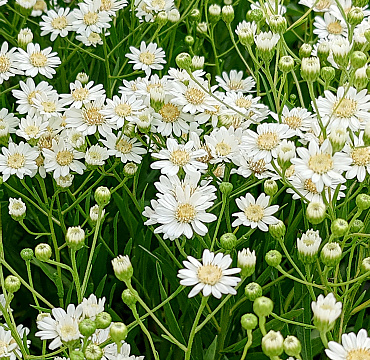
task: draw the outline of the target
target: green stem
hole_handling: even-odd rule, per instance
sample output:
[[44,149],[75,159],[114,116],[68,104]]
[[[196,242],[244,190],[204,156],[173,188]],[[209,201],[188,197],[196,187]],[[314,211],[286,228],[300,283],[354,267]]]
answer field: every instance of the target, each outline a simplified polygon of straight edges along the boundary
[[248,350],[252,344],[253,337],[252,336],[252,330],[247,329],[247,342],[245,346],[244,347],[242,355],[240,360],[244,360],[247,354]]
[[82,297],[81,286],[78,271],[76,261],[76,250],[71,249],[71,261],[73,272],[72,272],[76,288],[77,296],[79,304],[80,303],[82,302]]

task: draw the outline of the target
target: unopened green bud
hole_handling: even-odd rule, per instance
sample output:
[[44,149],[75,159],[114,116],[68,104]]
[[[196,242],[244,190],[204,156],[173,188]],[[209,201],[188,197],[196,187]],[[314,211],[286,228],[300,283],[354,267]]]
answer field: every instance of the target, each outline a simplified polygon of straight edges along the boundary
[[206,22],[200,22],[199,24],[198,22],[196,29],[197,33],[201,35],[206,34],[208,30],[208,26]]
[[280,252],[276,250],[271,250],[265,255],[265,259],[268,265],[274,267],[276,267],[280,265],[282,258],[282,256]]
[[74,350],[70,352],[69,355],[70,360],[85,360],[85,357],[82,351],[76,350]]
[[319,58],[315,57],[304,57],[303,59],[302,57],[301,68],[301,73],[302,79],[303,79],[309,82],[313,82],[317,80],[320,74],[320,62]]
[[67,244],[68,247],[75,251],[79,250],[80,249],[84,246],[85,240],[85,233],[83,229],[79,226],[75,226],[77,227],[69,227],[66,234],[65,240]]
[[283,343],[284,339],[280,332],[275,332],[274,330],[270,330],[262,339],[261,343],[264,354],[271,358],[276,357],[282,354],[284,349],[283,347]]
[[89,77],[86,73],[82,72],[81,72],[77,74],[76,79],[76,80],[80,81],[82,85],[84,85],[88,83],[89,81]]
[[253,330],[257,327],[258,323],[258,319],[254,314],[250,313],[246,314],[244,314],[241,318],[241,323],[242,327],[246,330]]
[[370,257],[366,257],[368,258],[363,259],[361,266],[361,270],[363,273],[370,272]]
[[262,296],[262,287],[257,283],[254,282],[247,284],[245,288],[245,295],[247,299],[253,302],[254,301]]
[[229,182],[221,182],[220,186],[219,184],[219,189],[223,195],[227,196],[231,193],[233,189],[233,185]]
[[209,16],[209,21],[212,23],[216,23],[220,20],[221,16],[221,7],[217,4],[213,4],[208,7]]
[[137,300],[138,293],[134,290],[134,294],[130,289],[125,289],[122,293],[121,297],[123,302],[130,308],[136,304]]
[[177,65],[180,69],[184,69],[187,70],[191,69],[192,61],[190,54],[184,52],[177,55],[175,60]]
[[138,165],[132,162],[128,162],[130,163],[126,163],[123,169],[123,174],[127,177],[129,178],[134,176],[136,173],[138,169]]
[[108,328],[112,321],[112,318],[110,314],[106,312],[100,312],[100,313],[96,315],[95,322],[97,328],[100,329],[104,329]]
[[321,251],[321,255],[320,257],[323,264],[329,267],[335,267],[340,261],[342,256],[342,252],[341,248],[339,244],[335,242],[333,242],[325,244]]
[[116,276],[120,281],[129,281],[133,275],[133,268],[129,258],[126,254],[126,256],[119,255],[119,256],[113,259],[112,262],[113,269]]
[[200,10],[195,8],[191,11],[189,16],[190,20],[195,22],[200,20],[201,16]]
[[21,287],[21,283],[18,277],[11,275],[10,275],[6,277],[4,283],[5,290],[9,292],[9,293],[13,293],[17,292],[20,288]]
[[264,14],[262,10],[258,8],[254,9],[249,11],[251,12],[248,12],[249,16],[249,17],[248,21],[252,22],[253,21],[257,23],[262,22],[266,19],[265,18]]
[[193,36],[189,35],[188,34],[185,38],[185,42],[188,46],[192,46],[193,45],[195,41]]
[[350,59],[351,66],[355,69],[358,69],[363,67],[366,65],[367,61],[367,56],[361,51],[355,51],[351,54]]
[[256,258],[254,249],[251,253],[250,248],[246,249],[245,248],[241,250],[243,251],[238,251],[238,258],[237,265],[241,270],[240,274],[242,278],[244,278],[252,275],[255,272]]
[[359,194],[356,198],[356,204],[359,210],[363,211],[368,209],[370,206],[370,196],[366,194]]
[[227,6],[223,6],[222,11],[222,17],[223,21],[227,24],[229,24],[233,21],[234,17],[234,9],[232,5],[225,5]]
[[121,341],[126,339],[128,332],[127,326],[124,323],[120,322],[113,322],[110,328],[110,335],[113,341],[118,345],[122,342]]
[[86,348],[84,352],[84,353],[86,360],[99,360],[102,358],[103,354],[103,352],[100,346],[93,344],[89,344]]
[[327,66],[328,67],[323,67],[321,70],[321,76],[324,81],[328,83],[330,83],[335,77],[335,69],[333,67]]
[[274,196],[278,191],[278,186],[275,180],[269,179],[264,181],[264,191],[267,195],[272,196]]
[[40,261],[47,261],[51,258],[52,252],[51,246],[45,243],[39,243],[35,248],[35,257]]
[[29,261],[33,259],[34,253],[32,249],[30,248],[26,248],[22,249],[20,253],[21,257],[24,261]]
[[281,72],[287,73],[293,70],[294,66],[294,60],[291,56],[287,55],[288,56],[284,56],[280,59],[278,65]]
[[343,236],[347,233],[348,229],[349,226],[347,221],[343,219],[338,218],[333,221],[331,225],[331,230],[334,237],[339,237]]
[[341,127],[336,127],[338,128],[332,128],[331,132],[329,136],[329,140],[332,146],[332,149],[333,153],[337,152],[342,150],[346,143],[348,135],[345,127],[339,128]]
[[306,216],[307,220],[313,224],[318,224],[322,222],[326,217],[326,208],[324,204],[320,202],[310,202],[307,207],[306,212]]
[[287,27],[287,23],[285,17],[284,17],[281,15],[271,15],[269,19],[269,24],[270,28],[273,33],[283,34],[286,31]]
[[362,9],[358,7],[354,7],[348,12],[347,16],[348,22],[350,25],[356,26],[362,22],[364,18],[364,13]]
[[155,18],[156,23],[160,26],[164,26],[168,21],[168,16],[167,12],[163,11],[160,11]]
[[220,239],[220,244],[222,248],[226,250],[230,250],[234,249],[237,243],[237,238],[235,234],[231,233],[226,233],[222,235]]
[[312,46],[309,44],[306,43],[302,45],[299,50],[299,56],[301,59],[304,58],[310,57],[312,52]]
[[[353,84],[357,90],[357,91],[361,91],[362,90],[368,86],[369,80],[367,73],[367,70],[370,69],[370,67],[369,67],[363,66],[365,67],[360,68],[355,71],[353,80]],[[370,76],[370,71],[369,74]]]
[[111,198],[111,194],[110,190],[107,187],[103,186],[99,186],[95,191],[94,197],[96,202],[99,206],[104,207],[108,204]]
[[326,61],[329,55],[330,51],[330,44],[326,41],[324,41],[318,45],[317,50],[317,57],[322,61]]
[[96,324],[94,321],[88,318],[81,320],[78,326],[79,326],[79,330],[81,334],[82,335],[86,337],[90,337],[96,330],[97,329]]
[[293,356],[297,358],[298,358],[301,352],[302,347],[300,341],[294,336],[290,335],[285,338],[283,345],[285,353],[289,356]]
[[352,6],[356,7],[360,7],[361,8],[366,6],[367,4],[368,6],[368,0],[352,0]]
[[273,301],[269,298],[262,296],[261,296],[254,301],[253,306],[253,310],[258,317],[267,317],[273,312],[273,308],[274,306]]
[[356,219],[352,224],[350,231],[353,233],[359,232],[363,229],[364,225],[363,221],[359,220],[361,219]]
[[272,237],[277,240],[278,240],[285,236],[286,231],[286,227],[283,221],[279,220],[278,221],[276,224],[273,224],[269,225],[269,232]]

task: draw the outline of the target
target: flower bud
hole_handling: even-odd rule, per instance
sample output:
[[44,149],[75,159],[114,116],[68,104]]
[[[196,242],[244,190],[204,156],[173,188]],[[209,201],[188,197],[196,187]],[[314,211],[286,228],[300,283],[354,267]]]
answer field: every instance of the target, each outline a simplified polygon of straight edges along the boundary
[[300,341],[294,336],[290,335],[285,338],[283,345],[285,353],[289,356],[293,356],[298,358],[302,348]]
[[270,330],[262,339],[262,349],[265,355],[269,356],[270,358],[276,356],[278,356],[282,354],[284,349],[283,347],[283,343],[284,339],[280,332],[281,331],[275,332],[274,330]]
[[312,46],[310,44],[306,44],[306,43],[302,45],[299,50],[299,56],[301,59],[304,58],[310,57],[312,52]]
[[113,322],[110,328],[110,335],[113,341],[118,345],[120,344],[122,340],[125,340],[126,336],[127,338],[128,330],[125,324],[121,322]]
[[192,59],[192,65],[191,69],[194,71],[198,70],[202,70],[204,67],[204,62],[205,58],[202,56],[194,56]]
[[367,75],[367,69],[369,69],[369,74],[370,72],[370,67],[363,66],[365,67],[360,68],[355,71],[353,80],[353,84],[357,90],[358,91],[360,91],[368,86],[369,79]]
[[309,264],[314,262],[316,260],[319,248],[322,240],[319,234],[319,230],[315,231],[311,229],[306,232],[307,233],[302,234],[302,237],[297,239],[297,247],[300,260],[305,264]]
[[347,221],[343,219],[338,218],[333,221],[331,225],[331,231],[334,236],[335,237],[339,237],[343,236],[347,233],[348,229],[349,226]]
[[23,28],[25,29],[21,29],[18,35],[18,46],[23,49],[25,50],[27,47],[27,45],[33,41],[33,35],[32,31],[28,28]]
[[350,58],[350,62],[351,66],[355,69],[357,69],[361,68],[365,66],[367,62],[367,56],[361,51],[355,51],[351,54]]
[[322,61],[327,61],[328,55],[329,57],[330,49],[330,44],[326,41],[324,41],[320,43],[317,48],[317,57]]
[[278,64],[280,71],[287,73],[293,70],[294,66],[294,59],[290,56],[289,55],[281,57]]
[[79,226],[75,226],[77,227],[69,227],[66,234],[65,240],[67,244],[68,247],[75,251],[79,250],[80,249],[84,246],[85,240],[85,233],[83,229]]
[[349,54],[351,50],[351,45],[347,39],[340,37],[337,38],[332,40],[331,43],[331,48],[333,56],[333,58],[336,64],[341,68],[345,68],[348,66],[349,60]]
[[10,275],[6,277],[4,283],[5,290],[9,292],[9,293],[13,293],[17,292],[20,288],[21,287],[21,283],[18,277],[11,275]]
[[359,232],[363,229],[364,225],[363,221],[359,220],[361,219],[356,219],[352,224],[350,231],[353,233]]
[[168,12],[162,11],[158,13],[155,19],[155,20],[159,26],[163,26],[167,23],[168,19],[168,14],[166,13]]
[[95,191],[94,197],[96,202],[99,206],[104,207],[109,203],[111,196],[110,190],[107,187],[103,186],[99,186]]
[[237,237],[232,233],[226,233],[222,235],[220,239],[220,244],[222,248],[226,250],[230,250],[234,249],[237,243]]
[[315,57],[304,57],[303,59],[302,57],[301,70],[301,75],[304,80],[309,82],[313,82],[317,80],[320,74],[320,62],[319,58]]
[[189,35],[187,35],[184,40],[185,40],[185,42],[188,46],[192,46],[193,45],[195,41],[193,36]]
[[86,73],[82,72],[81,72],[77,74],[76,79],[76,80],[80,81],[82,85],[84,85],[88,83],[89,81],[89,77]]
[[127,177],[133,177],[136,173],[138,169],[138,165],[132,162],[128,162],[130,163],[126,163],[123,169],[123,174]]
[[155,87],[150,89],[150,105],[157,113],[163,107],[166,95],[164,89]]
[[103,352],[101,348],[97,345],[93,344],[89,344],[86,348],[84,352],[84,353],[86,360],[99,360],[102,358],[103,354]]
[[200,20],[201,16],[200,10],[195,8],[191,11],[189,16],[190,20],[195,22]]
[[359,210],[363,211],[368,209],[370,206],[370,196],[366,194],[358,194],[356,198],[356,204]]
[[258,323],[258,319],[254,314],[250,313],[246,314],[244,314],[241,318],[241,323],[242,327],[246,330],[253,330],[257,327]]
[[133,275],[133,268],[129,258],[126,254],[126,256],[119,255],[119,256],[113,259],[112,262],[113,269],[116,277],[121,281],[129,281]]
[[333,242],[325,244],[321,251],[321,255],[320,257],[323,264],[329,267],[335,267],[340,261],[342,256],[342,252],[341,248],[339,244],[335,242]]
[[70,360],[85,360],[85,357],[82,351],[76,350],[74,350],[70,352],[69,356]]
[[221,7],[217,4],[213,4],[211,5],[210,5],[208,10],[209,14],[209,21],[212,23],[216,23],[220,20],[221,16]]
[[227,24],[229,24],[233,21],[234,17],[234,10],[233,6],[229,5],[225,5],[227,6],[223,6],[222,11],[222,17],[223,21]]
[[269,298],[262,296],[261,296],[254,301],[253,306],[253,310],[258,317],[267,317],[273,312],[273,308],[274,306],[273,301]]
[[9,211],[9,215],[16,221],[20,221],[24,219],[26,215],[26,206],[24,202],[23,202],[21,198],[17,199],[13,198],[9,198],[9,205],[8,207]]
[[200,22],[202,23],[198,23],[197,26],[196,30],[198,33],[199,34],[206,34],[208,30],[208,26],[206,22]]
[[59,190],[64,191],[65,191],[71,186],[73,182],[74,176],[73,174],[69,174],[66,176],[61,176],[55,179],[55,181]]
[[282,258],[282,256],[280,252],[276,250],[271,250],[265,255],[265,259],[268,265],[274,267],[276,267],[280,265]]
[[352,6],[356,7],[360,7],[361,8],[366,6],[367,4],[368,6],[368,0],[352,0]]
[[86,337],[90,337],[95,332],[97,328],[95,322],[92,320],[87,318],[82,320],[81,320],[78,326],[81,334],[82,335]]
[[233,185],[229,182],[223,182],[219,185],[219,189],[222,194],[226,196],[227,196],[231,193],[233,189]]
[[338,128],[332,128],[331,132],[329,136],[329,140],[332,146],[332,149],[333,153],[337,152],[342,150],[347,140],[348,135],[345,127],[341,128],[337,127]]
[[35,248],[35,257],[40,261],[47,261],[51,258],[52,252],[51,246],[45,243],[39,243]]
[[362,272],[365,273],[370,271],[370,257],[368,257],[362,260],[361,269]]
[[313,224],[318,224],[322,222],[326,217],[326,208],[324,204],[320,202],[310,202],[307,207],[306,212],[306,216],[307,220]]
[[254,273],[255,269],[256,261],[255,251],[253,249],[252,253],[249,248],[247,249],[246,250],[245,248],[238,252],[238,256],[237,267],[241,269],[241,273],[240,274],[242,278],[250,276]]
[[364,18],[364,13],[362,9],[358,7],[354,7],[348,12],[347,17],[348,23],[351,25],[356,26],[362,22]]
[[253,21],[257,23],[262,22],[266,19],[265,18],[263,11],[259,8],[255,8],[257,9],[250,10],[250,12],[248,12],[249,17],[250,18],[246,20],[251,22]]
[[125,289],[122,293],[121,297],[123,302],[124,303],[130,308],[135,305],[137,301],[137,296],[138,294],[135,290],[134,294],[130,289]]
[[[96,222],[98,220],[99,212],[99,204],[98,206],[97,204],[90,208],[90,213],[89,211],[90,219],[93,221],[91,222]],[[102,217],[104,217],[105,213],[105,210],[103,210],[101,216]]]
[[173,8],[175,9],[171,9],[168,13],[168,21],[171,23],[177,23],[180,19],[180,14],[178,10],[179,9]]
[[97,329],[104,329],[108,328],[112,321],[111,315],[108,313],[103,311],[96,315],[95,320],[95,322]]
[[281,34],[285,33],[285,32],[287,28],[287,23],[285,17],[284,17],[281,15],[271,15],[269,18],[269,25],[272,32],[275,33]]
[[284,170],[285,170],[291,166],[291,159],[295,157],[296,155],[296,150],[295,145],[293,141],[289,141],[285,138],[280,144],[277,149],[278,157],[278,163],[280,167]]
[[22,249],[20,253],[21,257],[24,261],[31,261],[33,259],[34,253],[32,249],[30,248],[26,248]]
[[335,69],[333,67],[327,66],[328,67],[323,67],[321,70],[321,76],[324,81],[328,83],[330,83],[335,77]]
[[278,240],[284,237],[286,232],[286,227],[283,221],[279,220],[278,221],[276,224],[270,224],[269,227],[269,232],[272,237],[277,240]]
[[253,302],[254,301],[262,296],[262,287],[257,283],[254,282],[247,284],[245,288],[245,295],[247,299]]
[[272,196],[274,196],[278,191],[278,186],[275,180],[270,179],[266,179],[264,183],[264,191],[267,195]]
[[177,55],[175,60],[177,65],[180,69],[190,70],[191,69],[192,61],[190,54],[184,52]]

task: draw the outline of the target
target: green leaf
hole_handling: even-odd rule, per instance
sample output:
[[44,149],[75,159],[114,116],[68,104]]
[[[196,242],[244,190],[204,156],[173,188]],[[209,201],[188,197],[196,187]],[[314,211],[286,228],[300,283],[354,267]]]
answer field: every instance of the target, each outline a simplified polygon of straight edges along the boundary
[[208,348],[204,356],[203,360],[214,360],[215,358],[217,343],[217,335],[216,335],[210,346]]
[[95,295],[99,298],[101,297],[105,284],[107,276],[107,274],[105,274],[103,278],[100,282],[95,292]]

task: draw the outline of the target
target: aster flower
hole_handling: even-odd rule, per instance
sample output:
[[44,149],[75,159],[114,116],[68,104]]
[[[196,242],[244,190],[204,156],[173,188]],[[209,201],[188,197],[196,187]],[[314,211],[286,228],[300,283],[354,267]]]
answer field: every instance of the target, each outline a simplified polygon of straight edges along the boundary
[[309,8],[313,8],[313,11],[318,12],[326,12],[330,10],[331,5],[335,4],[335,0],[300,0],[298,4],[300,4],[309,7]]
[[36,93],[35,99],[34,97],[33,102],[33,107],[37,108],[37,113],[46,121],[52,117],[60,117],[65,110],[63,106],[60,101],[58,93],[54,91],[48,94],[44,93],[40,94]]
[[160,65],[166,63],[165,57],[165,53],[162,48],[157,48],[157,44],[153,43],[149,43],[148,46],[142,41],[139,49],[138,49],[130,45],[130,49],[131,53],[126,54],[125,56],[130,59],[129,63],[134,63],[133,70],[142,70],[146,72],[146,76],[150,76],[152,70],[159,70],[163,69],[163,65]]
[[230,255],[225,255],[221,253],[215,254],[207,249],[204,249],[202,257],[202,263],[190,255],[187,257],[188,261],[182,261],[186,269],[180,269],[177,276],[181,279],[180,284],[186,286],[194,286],[187,297],[192,298],[202,290],[203,296],[208,296],[212,295],[217,298],[221,298],[222,294],[229,294],[236,295],[237,291],[233,288],[242,280],[238,277],[230,276],[238,273],[242,270],[239,268],[229,268],[232,262]]
[[314,34],[317,34],[320,39],[322,38],[333,39],[339,36],[347,37],[347,28],[345,20],[340,20],[334,16],[329,12],[324,13],[324,19],[320,16],[316,16],[313,24],[315,28],[313,31]]
[[16,52],[17,48],[13,48],[9,50],[8,44],[6,41],[2,43],[0,51],[0,85],[5,81],[9,80],[10,77],[17,75],[23,75],[23,71],[20,70],[17,61],[17,54]]
[[242,113],[247,117],[248,117],[252,114],[260,113],[260,109],[264,109],[265,105],[257,103],[261,97],[254,97],[251,95],[246,95],[241,92],[228,92],[224,98],[224,102],[226,103],[234,109]]
[[1,357],[5,357],[9,359],[14,360],[16,359],[16,356],[14,352],[18,346],[11,334],[11,330],[6,330],[2,327],[0,327],[0,339],[2,346],[2,352]]
[[32,117],[28,115],[27,114],[26,118],[22,118],[19,125],[19,129],[15,131],[17,135],[27,140],[27,141],[34,140],[38,139],[41,135],[47,131],[48,123],[43,121],[42,117],[36,115]]
[[67,33],[72,30],[72,21],[75,19],[71,11],[70,13],[70,8],[59,8],[57,12],[52,9],[47,12],[47,14],[42,16],[42,21],[40,23],[41,32],[40,35],[43,36],[50,34],[50,40],[53,41],[59,36],[61,37],[65,37],[69,34]]
[[334,324],[335,320],[339,317],[342,311],[342,302],[337,302],[333,293],[330,293],[325,297],[321,294],[318,296],[317,301],[312,301],[311,306],[314,316],[314,325],[320,330],[326,330],[325,332],[331,329]]
[[104,147],[102,147],[98,145],[92,145],[86,152],[85,156],[85,160],[86,164],[93,166],[103,166],[105,163],[105,159],[106,161],[109,157],[108,150]]
[[[103,45],[103,41],[101,37],[102,35],[96,32],[91,32],[88,34],[84,32],[84,33],[77,35],[76,38],[77,40],[82,42],[85,46],[92,46],[96,47],[98,45]],[[110,34],[107,32],[102,36],[107,36]]]
[[95,317],[100,313],[104,311],[105,297],[97,299],[97,297],[93,294],[91,294],[88,299],[84,298],[83,299],[81,304],[82,312],[82,316],[85,318],[90,318],[91,320],[95,320]]
[[248,77],[243,80],[243,72],[241,71],[237,72],[236,70],[231,70],[229,74],[226,72],[222,72],[222,77],[216,75],[216,80],[221,87],[228,92],[235,91],[244,93],[246,92],[250,92],[253,88],[255,86],[255,82],[252,77]]
[[9,113],[7,108],[2,108],[0,111],[0,138],[6,137],[6,144],[7,144],[10,132],[11,133],[15,133],[20,121],[17,117],[15,117],[13,113]]

